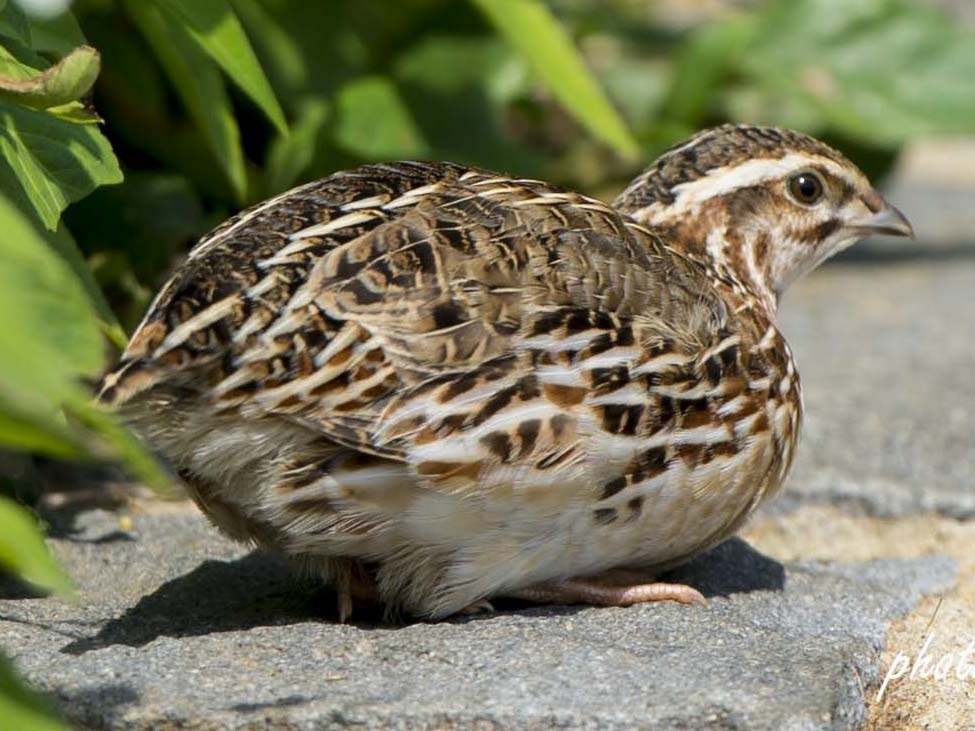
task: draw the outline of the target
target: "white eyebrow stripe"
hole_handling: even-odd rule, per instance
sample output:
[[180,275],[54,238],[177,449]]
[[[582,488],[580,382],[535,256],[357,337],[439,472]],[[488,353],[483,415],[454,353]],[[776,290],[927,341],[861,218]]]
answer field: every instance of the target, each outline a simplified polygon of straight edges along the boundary
[[857,187],[858,183],[849,173],[834,161],[822,156],[796,153],[792,153],[780,158],[757,158],[740,163],[710,170],[702,177],[674,186],[673,191],[682,205],[699,203],[717,196],[726,194],[738,189],[758,184],[810,166],[826,169],[830,174],[845,181],[852,186]]

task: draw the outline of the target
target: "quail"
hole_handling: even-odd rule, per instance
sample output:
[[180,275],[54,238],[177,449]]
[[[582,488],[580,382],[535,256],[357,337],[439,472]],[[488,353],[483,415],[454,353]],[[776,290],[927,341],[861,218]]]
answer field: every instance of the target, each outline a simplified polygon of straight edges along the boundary
[[203,512],[229,537],[285,553],[335,587],[343,620],[357,597],[372,596],[392,610],[435,619],[485,605],[493,597],[622,606],[654,600],[702,601],[694,587],[640,580],[681,563],[727,538],[783,483],[793,461],[802,414],[799,377],[788,345],[775,323],[778,300],[790,283],[834,253],[871,234],[911,236],[911,225],[845,156],[814,138],[787,129],[727,124],[700,133],[664,153],[610,205],[552,184],[450,163],[404,162],[368,165],[309,183],[246,210],[203,237],[158,295],[115,368],[101,381],[100,393],[173,468]]

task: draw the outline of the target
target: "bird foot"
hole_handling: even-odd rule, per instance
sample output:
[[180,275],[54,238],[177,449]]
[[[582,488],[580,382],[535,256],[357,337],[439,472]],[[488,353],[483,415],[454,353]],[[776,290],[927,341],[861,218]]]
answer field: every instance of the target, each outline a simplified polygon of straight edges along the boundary
[[675,601],[685,604],[695,604],[706,605],[706,600],[700,592],[692,587],[680,584],[657,582],[622,585],[607,585],[590,578],[583,578],[540,583],[507,595],[514,598],[545,604],[587,604],[599,606],[613,606],[624,607],[639,603],[661,601]]
[[336,604],[339,623],[344,624],[352,614],[355,601],[375,603],[379,601],[378,590],[370,573],[359,562],[349,562],[335,578],[333,582],[336,593]]
[[486,599],[480,599],[460,610],[459,614],[464,615],[471,615],[491,613],[495,612],[495,609],[492,603]]

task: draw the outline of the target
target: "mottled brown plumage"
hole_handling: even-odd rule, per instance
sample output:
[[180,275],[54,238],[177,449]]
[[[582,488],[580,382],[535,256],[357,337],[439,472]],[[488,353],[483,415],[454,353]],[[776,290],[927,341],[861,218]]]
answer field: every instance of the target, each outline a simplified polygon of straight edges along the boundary
[[[445,616],[497,595],[621,604],[664,598],[695,601],[696,591],[662,584],[615,589],[575,580],[621,566],[672,567],[733,533],[760,502],[780,486],[792,461],[801,413],[798,374],[774,319],[778,295],[795,276],[871,230],[906,233],[909,227],[842,155],[799,133],[766,128],[725,127],[703,133],[668,152],[611,206],[549,184],[446,163],[374,164],[305,185],[244,212],[204,238],[159,295],[101,392],[176,469],[201,507],[227,534],[294,555],[339,587],[344,615],[352,592],[372,590],[390,606],[425,616]],[[821,187],[821,201],[802,201],[812,176]]]

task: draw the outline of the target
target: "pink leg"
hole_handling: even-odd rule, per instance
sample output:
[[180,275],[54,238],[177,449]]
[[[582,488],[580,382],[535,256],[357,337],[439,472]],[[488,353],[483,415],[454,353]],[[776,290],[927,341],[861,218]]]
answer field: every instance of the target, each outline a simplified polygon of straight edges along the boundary
[[707,604],[704,596],[697,590],[687,585],[656,582],[617,586],[609,586],[590,579],[570,579],[560,581],[546,582],[511,593],[507,596],[537,603],[554,604],[588,604],[600,606],[628,606],[639,603],[659,601],[675,601],[685,604]]

